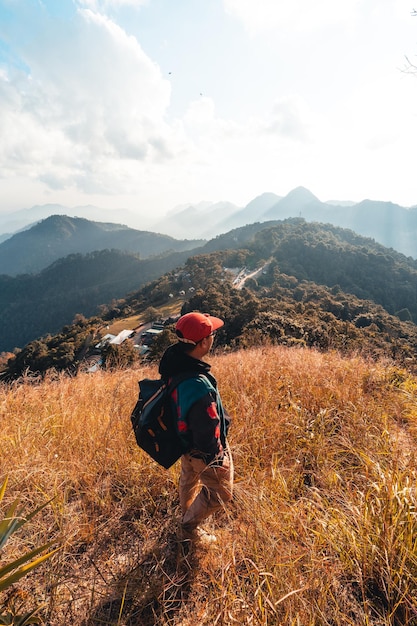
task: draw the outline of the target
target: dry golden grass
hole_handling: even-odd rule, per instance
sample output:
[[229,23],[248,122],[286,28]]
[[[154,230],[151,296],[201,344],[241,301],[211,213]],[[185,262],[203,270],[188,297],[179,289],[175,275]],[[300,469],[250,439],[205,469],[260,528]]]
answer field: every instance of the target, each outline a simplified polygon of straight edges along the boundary
[[[133,329],[141,325],[144,317],[143,313],[117,320],[108,327],[108,333],[117,334],[123,330],[128,329]],[[161,318],[180,315],[181,307],[184,302],[184,298],[179,298],[177,297],[172,299],[166,304],[157,308]]]
[[118,320],[110,324],[107,329],[107,332],[116,335],[122,331],[128,329],[132,330],[139,326],[143,323],[142,318],[143,318],[142,314],[127,317],[121,320]]
[[368,362],[359,357],[342,358],[338,353],[323,354],[311,350],[265,347],[210,357],[225,405],[234,418],[229,437],[237,470],[234,502],[211,522],[219,542],[185,553],[175,537],[179,514],[177,494],[178,464],[166,472],[145,456],[134,443],[129,416],[137,395],[137,379],[156,375],[156,368],[79,375],[75,378],[53,377],[39,384],[26,383],[0,388],[1,451],[0,478],[9,474],[9,500],[19,495],[34,506],[55,495],[55,501],[11,543],[5,558],[16,556],[23,548],[54,538],[63,549],[20,585],[20,593],[26,594],[27,609],[44,600],[44,619],[49,626],[123,626],[165,624],[176,626],[257,625],[320,626],[412,626],[417,624],[417,521],[416,496],[417,380],[388,362]]

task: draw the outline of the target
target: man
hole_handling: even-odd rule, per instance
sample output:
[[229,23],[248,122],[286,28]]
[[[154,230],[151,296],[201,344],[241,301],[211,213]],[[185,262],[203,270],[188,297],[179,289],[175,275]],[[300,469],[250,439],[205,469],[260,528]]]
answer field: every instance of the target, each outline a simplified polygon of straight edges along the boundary
[[232,499],[233,483],[233,462],[227,442],[227,434],[230,422],[230,418],[223,407],[217,387],[217,381],[210,372],[211,366],[203,360],[212,347],[216,330],[223,326],[224,322],[219,318],[198,312],[191,312],[180,317],[176,325],[177,343],[166,349],[159,366],[159,373],[164,380],[168,381],[175,375],[186,372],[191,376],[179,383],[172,393],[172,400],[175,404],[180,432],[189,442],[190,450],[181,457],[181,471],[179,483],[179,492],[182,515],[181,525],[183,538],[192,539],[200,538],[209,541],[214,541],[216,537],[205,532],[200,526],[204,520]]

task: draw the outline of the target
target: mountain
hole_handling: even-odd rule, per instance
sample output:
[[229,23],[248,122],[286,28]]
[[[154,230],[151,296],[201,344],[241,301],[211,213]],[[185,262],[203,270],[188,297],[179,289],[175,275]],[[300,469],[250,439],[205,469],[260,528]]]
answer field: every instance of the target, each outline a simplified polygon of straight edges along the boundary
[[365,200],[349,208],[338,211],[334,210],[331,220],[341,226],[350,228],[355,231],[366,236],[371,236],[386,246],[391,247],[415,258],[417,257],[417,210],[413,208],[407,209],[390,202]]
[[288,217],[303,217],[306,219],[316,211],[322,204],[317,197],[304,187],[297,187],[271,207],[262,215],[262,221],[267,221],[273,219],[284,219]]
[[167,235],[135,230],[119,224],[94,222],[81,218],[71,218],[67,216],[54,215],[38,223],[30,229],[16,234],[0,244],[0,273],[12,276],[28,273],[34,274],[45,268],[58,259],[74,253],[80,253],[85,254],[93,251],[107,249],[114,249],[131,252],[139,255],[143,258],[173,251],[182,251],[197,247],[202,242],[197,240],[177,240]]
[[[5,341],[12,328],[17,333],[33,332],[35,323],[51,324],[54,313],[64,314],[65,303],[74,312],[86,314],[87,305],[98,304],[97,295],[107,294],[106,320],[140,315],[151,307],[169,306],[171,293],[185,293],[182,310],[207,310],[227,320],[218,340],[228,346],[251,345],[264,340],[293,345],[302,345],[386,355],[409,367],[417,365],[415,350],[417,341],[417,262],[368,238],[330,224],[310,223],[300,217],[264,224],[256,223],[215,238],[200,249],[178,253],[172,258],[165,256],[158,260],[118,259],[106,250],[84,258],[80,255],[60,261],[41,273],[40,277],[1,277],[0,298],[0,325]],[[36,342],[36,353],[42,355],[44,365],[51,366],[50,349],[61,354],[71,346],[66,330],[59,335]],[[15,373],[28,364],[32,348],[27,344],[15,365]],[[114,301],[124,289],[131,289],[131,293]],[[137,292],[130,280],[142,286]],[[237,271],[242,281],[234,281]],[[70,326],[70,336],[78,331]],[[53,318],[55,329],[59,319]],[[78,359],[74,352],[70,360]]]
[[176,252],[169,255],[142,260],[133,255],[114,250],[103,250],[90,253],[86,255],[74,254],[59,260],[36,275],[20,275],[16,277],[0,275],[0,351],[11,351],[17,347],[22,347],[31,341],[46,334],[58,332],[64,325],[71,324],[76,314],[91,316],[98,314],[99,305],[106,305],[151,281],[185,262],[189,252]]
[[[328,223],[350,229],[362,235],[373,238],[386,247],[391,247],[407,256],[417,258],[417,207],[405,208],[390,202],[364,200],[358,203],[346,201],[323,202],[307,189],[303,187],[297,187],[283,197],[268,192],[257,197],[242,208],[237,208],[225,214],[213,212],[211,213],[205,204],[204,211],[197,206],[189,206],[176,213],[170,213],[165,220],[158,222],[162,232],[169,233],[172,228],[178,237],[182,229],[194,237],[209,238],[219,236],[237,228],[256,222],[263,223],[295,217],[301,217],[310,222]],[[211,224],[207,230],[207,220]]]
[[83,218],[92,221],[122,223],[134,228],[147,229],[151,223],[151,219],[146,217],[146,213],[142,212],[141,218],[135,213],[126,209],[105,209],[90,205],[71,207],[58,204],[46,204],[44,205],[36,205],[30,208],[0,213],[0,234],[10,236],[18,231],[25,229],[32,226],[36,223],[53,215],[63,215]]
[[215,236],[223,229],[218,225],[238,211],[238,207],[230,202],[220,202],[214,203],[202,202],[195,205],[180,206],[177,210],[170,211],[163,219],[156,221],[153,225],[153,229],[159,232],[169,233],[173,237],[183,237],[185,233],[189,237],[194,237],[194,233],[199,233],[198,238],[202,238],[207,239]]
[[285,219],[291,217],[302,217],[310,222],[328,223],[353,230],[357,233],[374,239],[385,246],[417,259],[417,211],[415,207],[408,209],[390,202],[366,200],[356,204],[348,203],[332,204],[328,202],[324,203],[305,188],[301,187],[293,190],[259,217],[261,222],[273,219]]
[[1,243],[6,240],[10,238],[13,235],[10,233],[6,233],[2,235],[0,235],[0,243]]
[[217,235],[219,232],[226,232],[232,229],[251,224],[260,220],[265,221],[265,215],[270,208],[279,202],[282,197],[270,192],[265,192],[251,201],[242,209],[236,211],[226,218],[224,215],[222,220],[218,222]]
[[166,213],[163,217],[153,218],[152,213],[144,207],[136,212],[121,209],[112,211],[90,206],[70,208],[57,205],[37,206],[12,213],[0,214],[0,242],[18,230],[32,225],[39,220],[54,214],[72,215],[99,222],[110,222],[127,224],[131,228],[161,233],[176,238],[210,239],[234,229],[256,222],[266,222],[294,217],[301,217],[311,222],[315,221],[351,229],[365,236],[372,237],[387,247],[391,247],[408,256],[417,258],[417,206],[403,207],[391,202],[364,200],[358,203],[342,200],[327,201],[323,202],[307,189],[303,187],[298,187],[282,197],[270,192],[259,195],[242,208],[226,201],[213,203],[208,201],[178,206]]
[[349,207],[355,205],[356,203],[352,201],[344,200],[328,200],[327,199],[326,204],[337,206],[345,206]]

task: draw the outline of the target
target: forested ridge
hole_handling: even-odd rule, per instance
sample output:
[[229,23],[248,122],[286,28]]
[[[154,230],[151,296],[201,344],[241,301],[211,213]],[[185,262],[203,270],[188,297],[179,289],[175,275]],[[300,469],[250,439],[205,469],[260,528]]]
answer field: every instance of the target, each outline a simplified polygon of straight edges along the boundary
[[59,259],[72,254],[86,254],[96,251],[110,249],[115,249],[139,255],[144,258],[175,251],[179,252],[192,249],[203,243],[203,240],[179,240],[167,235],[152,232],[136,230],[120,224],[94,222],[86,219],[59,215],[53,215],[24,231],[16,234],[0,244],[0,266],[2,274],[14,276],[26,273],[33,274],[41,271]]
[[338,286],[347,293],[351,293],[363,299],[369,299],[381,305],[391,314],[397,314],[400,310],[408,308],[413,321],[417,321],[417,262],[410,257],[406,257],[392,249],[388,249],[370,239],[364,238],[350,231],[328,225],[324,226],[316,223],[310,224],[302,222],[296,223],[283,223],[261,232],[255,236],[252,248],[258,256],[262,257],[262,251],[270,249],[271,253],[278,263],[280,272],[295,276],[299,280],[308,280],[331,287]]
[[16,277],[0,275],[0,350],[12,350],[16,347],[22,347],[32,340],[48,333],[58,332],[63,325],[70,324],[78,312],[88,317],[99,313],[101,305],[122,297],[185,261],[190,253],[184,252],[177,252],[150,259],[141,259],[136,255],[113,250],[101,250],[84,255],[73,254],[58,260],[37,275],[20,275]]
[[[19,376],[25,368],[41,371],[57,364],[51,353],[59,354],[59,363],[74,367],[86,350],[86,337],[99,338],[106,323],[112,320],[142,313],[149,307],[161,307],[169,301],[170,294],[182,291],[187,294],[181,312],[196,309],[209,311],[224,318],[226,322],[224,329],[218,333],[218,345],[231,348],[269,342],[288,345],[313,346],[323,350],[336,349],[345,352],[359,351],[375,356],[385,355],[413,368],[416,362],[417,330],[417,265],[415,261],[350,231],[328,225],[307,223],[301,219],[290,219],[260,228],[256,224],[246,228],[244,246],[217,250],[189,257],[184,263],[136,291],[102,308],[100,316],[77,322],[77,333],[70,324],[59,335],[49,336],[27,345],[9,364],[9,372]],[[260,269],[254,278],[249,278],[241,289],[237,289],[230,268],[244,268],[248,271]],[[224,238],[237,243],[240,229]],[[221,248],[221,237],[217,237],[210,245]]]

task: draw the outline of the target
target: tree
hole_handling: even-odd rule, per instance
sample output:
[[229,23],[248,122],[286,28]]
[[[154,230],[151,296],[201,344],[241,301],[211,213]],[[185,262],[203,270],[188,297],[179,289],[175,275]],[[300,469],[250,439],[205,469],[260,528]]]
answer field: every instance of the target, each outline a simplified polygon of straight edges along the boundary
[[144,311],[143,316],[143,320],[145,323],[149,323],[155,320],[159,317],[159,311],[154,307],[150,306]]
[[159,360],[166,349],[171,345],[177,341],[177,337],[171,328],[167,328],[156,336],[151,345],[148,355],[150,360]]
[[121,345],[109,344],[102,350],[103,366],[107,369],[120,369],[129,367],[138,361],[139,357],[137,351],[131,341],[126,340]]

